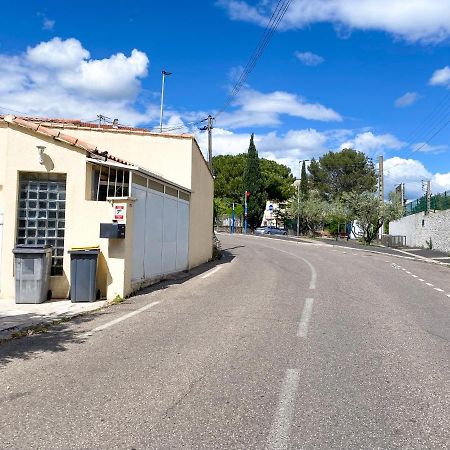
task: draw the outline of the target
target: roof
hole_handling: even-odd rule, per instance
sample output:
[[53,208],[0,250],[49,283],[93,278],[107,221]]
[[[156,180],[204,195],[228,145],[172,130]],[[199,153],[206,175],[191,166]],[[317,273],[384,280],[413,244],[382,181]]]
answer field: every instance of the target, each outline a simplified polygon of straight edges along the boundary
[[132,165],[131,163],[116,157],[110,154],[106,151],[102,151],[92,144],[86,142],[57,130],[46,127],[39,123],[27,120],[23,118],[10,115],[2,116],[2,120],[7,123],[32,131],[39,135],[59,141],[85,151],[92,155],[100,156],[125,165]]
[[[25,120],[28,122],[35,123],[52,128],[81,128],[93,130],[99,130],[118,133],[133,133],[167,137],[195,139],[193,135],[188,133],[179,134],[165,133],[161,133],[150,130],[146,128],[108,124],[100,124],[96,122],[88,122],[77,119],[53,118],[48,118],[29,116],[13,116],[19,119]],[[0,115],[0,119],[4,119],[7,115],[4,116]]]

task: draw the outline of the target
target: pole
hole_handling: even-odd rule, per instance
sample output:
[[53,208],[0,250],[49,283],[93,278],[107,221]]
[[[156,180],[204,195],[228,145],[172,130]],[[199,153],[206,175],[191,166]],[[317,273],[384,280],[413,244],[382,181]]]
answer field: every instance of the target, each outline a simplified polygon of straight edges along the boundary
[[213,127],[212,125],[214,118],[210,115],[208,115],[207,121],[208,141],[208,164],[211,171],[212,171],[212,131]]
[[163,115],[163,109],[164,93],[165,75],[166,73],[163,69],[162,71],[162,82],[161,95],[160,114],[160,133],[162,133]]
[[429,180],[427,180],[426,194],[427,206],[427,215],[430,211],[431,207],[431,181]]
[[232,208],[232,215],[231,230],[231,234],[234,234],[235,226],[235,204],[233,201]]
[[384,202],[384,160],[383,155],[379,155],[378,179],[378,190],[380,203]]
[[248,211],[247,202],[247,191],[245,191],[244,202],[244,234],[247,234],[247,215]]

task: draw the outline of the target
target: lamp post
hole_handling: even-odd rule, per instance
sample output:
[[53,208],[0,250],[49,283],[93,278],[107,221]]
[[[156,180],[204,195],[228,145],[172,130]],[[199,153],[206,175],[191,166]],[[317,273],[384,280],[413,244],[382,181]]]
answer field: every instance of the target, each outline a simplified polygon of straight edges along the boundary
[[171,72],[167,72],[164,70],[162,70],[162,82],[161,97],[160,116],[160,133],[162,133],[163,115],[163,109],[164,93],[165,77],[170,75],[172,74]]

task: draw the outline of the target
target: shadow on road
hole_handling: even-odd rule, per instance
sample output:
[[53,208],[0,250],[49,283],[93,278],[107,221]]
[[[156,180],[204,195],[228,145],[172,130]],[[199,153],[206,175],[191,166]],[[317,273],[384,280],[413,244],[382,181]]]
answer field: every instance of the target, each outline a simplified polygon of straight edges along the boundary
[[[91,321],[105,314],[120,313],[121,307],[129,307],[132,300],[153,292],[163,290],[172,285],[181,284],[194,277],[202,274],[220,265],[228,264],[236,257],[230,250],[243,247],[238,246],[228,249],[222,250],[222,257],[218,260],[212,261],[186,272],[179,273],[164,280],[139,291],[129,299],[118,305],[112,305],[106,309],[89,312],[71,319],[70,321],[44,325],[40,328],[35,329],[30,335],[24,332],[14,339],[0,341],[0,370],[9,363],[17,359],[26,360],[36,358],[43,352],[57,353],[68,350],[68,344],[81,344],[86,340],[80,337],[80,332],[77,326]],[[43,317],[25,313],[23,319],[37,319],[36,323],[43,321]]]

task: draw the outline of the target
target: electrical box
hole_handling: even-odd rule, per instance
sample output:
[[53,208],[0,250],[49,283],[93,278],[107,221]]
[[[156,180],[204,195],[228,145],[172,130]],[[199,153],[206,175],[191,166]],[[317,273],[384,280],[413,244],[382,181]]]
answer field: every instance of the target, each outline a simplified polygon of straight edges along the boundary
[[125,237],[125,232],[126,226],[125,224],[113,223],[101,223],[100,226],[100,238],[117,239],[124,239]]

